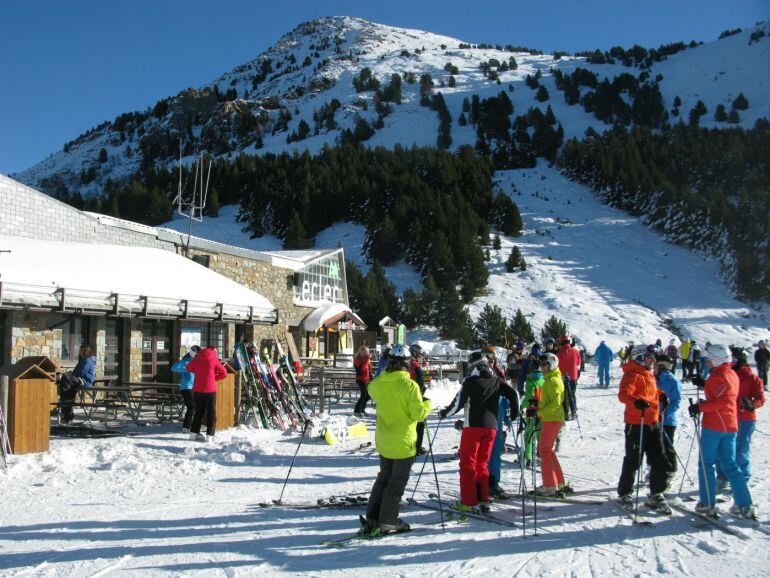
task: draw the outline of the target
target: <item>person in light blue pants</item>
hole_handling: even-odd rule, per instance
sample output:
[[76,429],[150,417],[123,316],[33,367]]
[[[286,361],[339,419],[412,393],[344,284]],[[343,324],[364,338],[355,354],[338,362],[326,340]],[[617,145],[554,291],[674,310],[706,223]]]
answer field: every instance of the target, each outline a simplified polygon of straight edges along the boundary
[[611,348],[606,345],[605,341],[601,341],[595,352],[594,356],[597,362],[599,370],[599,386],[603,388],[609,387],[610,381],[610,365],[615,356]]
[[729,481],[733,489],[733,498],[736,505],[742,507],[751,506],[752,500],[745,480],[736,463],[736,444],[737,434],[733,432],[723,432],[707,429],[701,429],[701,444],[703,456],[703,462],[706,472],[706,478],[704,482],[704,466],[698,468],[699,482],[699,491],[701,504],[715,503],[716,477],[715,467],[719,462],[721,470]]
[[507,436],[506,427],[511,427],[511,421],[509,417],[510,409],[510,403],[507,398],[500,396],[499,400],[497,432],[488,464],[489,476],[489,488],[490,496],[505,500],[509,495],[500,487],[501,475],[501,458]]

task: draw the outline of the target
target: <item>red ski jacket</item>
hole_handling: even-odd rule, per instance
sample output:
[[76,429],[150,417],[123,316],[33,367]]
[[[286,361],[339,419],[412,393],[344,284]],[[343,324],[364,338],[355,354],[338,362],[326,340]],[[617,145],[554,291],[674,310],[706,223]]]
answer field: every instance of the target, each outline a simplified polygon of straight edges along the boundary
[[567,377],[574,381],[578,379],[581,362],[581,356],[579,351],[575,349],[570,345],[562,345],[558,350],[557,355],[559,362],[559,368],[562,375]]
[[372,380],[371,356],[367,356],[361,357],[356,357],[354,360],[354,365],[356,376],[356,381],[368,383]]
[[646,401],[651,405],[644,410],[644,420],[647,425],[659,422],[659,394],[663,393],[658,389],[654,374],[643,365],[633,360],[622,366],[623,376],[620,382],[618,397],[621,402],[625,404],[624,420],[625,424],[641,425],[642,411],[634,406],[635,401],[641,399]]
[[699,402],[700,409],[703,414],[702,427],[714,431],[729,433],[738,431],[738,405],[739,379],[728,362],[713,369],[705,383],[705,395],[706,399]]
[[762,380],[756,375],[748,365],[744,365],[735,371],[739,379],[739,391],[737,400],[738,406],[738,421],[756,421],[756,412],[752,411],[742,410],[740,404],[741,398],[748,398],[755,409],[762,407],[765,403],[765,394]]
[[227,371],[219,360],[217,352],[214,347],[206,347],[197,353],[193,359],[187,364],[186,371],[194,374],[193,391],[201,393],[215,393],[217,389],[216,382],[225,379],[227,375]]

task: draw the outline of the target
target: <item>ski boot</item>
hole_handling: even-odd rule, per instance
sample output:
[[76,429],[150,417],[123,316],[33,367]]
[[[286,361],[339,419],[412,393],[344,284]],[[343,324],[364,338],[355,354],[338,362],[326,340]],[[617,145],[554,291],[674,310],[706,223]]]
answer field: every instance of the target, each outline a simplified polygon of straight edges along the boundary
[[534,491],[535,495],[548,496],[555,496],[559,495],[559,489],[555,486],[547,486],[539,485]]
[[489,501],[480,501],[478,505],[478,508],[481,513],[489,513],[491,510],[491,502]]
[[450,509],[462,513],[460,514],[475,513],[480,513],[479,507],[466,505],[458,501],[453,503],[448,506]]
[[623,494],[618,496],[617,501],[620,506],[625,509],[633,509],[635,503],[632,494],[628,493],[629,494]]
[[647,498],[649,499],[645,502],[645,506],[652,510],[654,510],[667,515],[671,515],[672,511],[663,493],[659,493],[657,494],[652,494]]
[[734,505],[729,509],[729,513],[734,516],[754,521],[758,520],[755,507],[753,505],[743,506]]
[[382,536],[410,531],[411,529],[410,525],[398,517],[395,524],[381,524],[370,533],[371,538],[377,538]]
[[695,511],[699,513],[715,519],[718,518],[718,511],[716,505],[710,505],[704,504],[699,501],[695,507]]
[[357,533],[358,535],[365,536],[370,536],[377,528],[377,521],[367,518],[366,519],[363,515],[359,515],[359,519],[361,526]]
[[559,486],[558,491],[560,494],[565,495],[573,494],[574,490],[568,482],[565,482],[565,483]]
[[490,498],[491,497],[501,500],[506,500],[510,498],[510,495],[504,490],[501,487],[497,486],[489,489]]

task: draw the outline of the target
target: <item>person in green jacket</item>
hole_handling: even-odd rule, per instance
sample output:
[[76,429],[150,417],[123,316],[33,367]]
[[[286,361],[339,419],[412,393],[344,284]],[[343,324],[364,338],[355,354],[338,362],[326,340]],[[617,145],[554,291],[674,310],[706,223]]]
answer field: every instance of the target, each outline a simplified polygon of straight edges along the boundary
[[[544,383],[543,373],[536,366],[529,373],[525,382],[525,389],[521,407],[521,415],[523,415],[534,400],[539,403],[541,396],[541,389]],[[523,442],[524,450],[525,467],[529,468],[532,462],[533,444],[533,440],[536,434],[539,441],[540,435],[540,429],[536,425],[537,420],[532,418],[524,418],[524,438]],[[537,359],[533,365],[538,363]]]
[[408,360],[410,356],[409,350],[403,345],[396,345],[391,349],[387,368],[369,384],[368,394],[376,403],[376,425],[375,436],[376,448],[380,455],[380,470],[369,497],[366,518],[360,532],[373,536],[408,531],[410,526],[398,517],[400,504],[416,455],[417,423],[426,419],[431,410],[430,400],[424,399],[416,382],[410,379]]

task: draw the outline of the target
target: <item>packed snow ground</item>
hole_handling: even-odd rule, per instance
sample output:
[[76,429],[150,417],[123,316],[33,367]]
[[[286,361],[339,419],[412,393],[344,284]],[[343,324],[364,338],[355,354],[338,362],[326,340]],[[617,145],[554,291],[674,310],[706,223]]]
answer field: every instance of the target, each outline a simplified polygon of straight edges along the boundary
[[[355,532],[359,510],[318,510],[262,509],[256,504],[278,497],[300,435],[242,428],[219,432],[213,446],[190,441],[173,425],[138,427],[132,437],[105,439],[53,439],[50,453],[15,457],[7,474],[1,474],[0,575],[71,576],[137,575],[240,576],[377,576],[575,576],[616,575],[765,576],[770,556],[768,536],[740,521],[745,538],[735,538],[709,526],[696,527],[679,512],[649,528],[635,526],[611,504],[583,505],[539,501],[538,536],[532,536],[532,518],[527,519],[527,539],[522,539],[521,527],[510,529],[475,520],[441,530],[439,513],[405,506],[401,515],[411,522],[432,525],[433,530],[332,549],[319,545],[323,541]],[[616,399],[617,375],[610,390],[595,389],[595,369],[590,366],[580,385],[582,439],[575,422],[568,422],[559,456],[567,478],[578,491],[592,491],[602,499],[614,494],[623,454],[622,406]],[[377,456],[354,450],[362,440],[349,440],[339,447],[319,440],[308,440],[302,446],[284,496],[285,502],[305,502],[347,492],[368,492],[378,470]],[[751,491],[764,527],[768,527],[767,505],[770,494],[768,429],[765,410],[760,410],[753,446]],[[460,439],[449,420],[440,424],[435,440],[437,478],[443,495],[458,490],[457,461],[445,461]],[[503,456],[503,486],[517,490],[520,476],[511,453]],[[429,394],[439,406],[448,402],[457,387],[457,382],[441,382]],[[682,425],[676,446],[685,460],[693,430],[682,409]],[[419,500],[436,489],[430,462],[415,494]],[[520,524],[522,511],[516,500],[506,503],[499,515]],[[350,414],[352,401],[333,408],[334,414]],[[421,464],[418,460],[406,492],[411,495]],[[692,495],[695,488],[685,480],[683,494]],[[691,459],[687,472],[694,477],[697,465]],[[430,418],[431,434],[438,423],[434,413]]]

